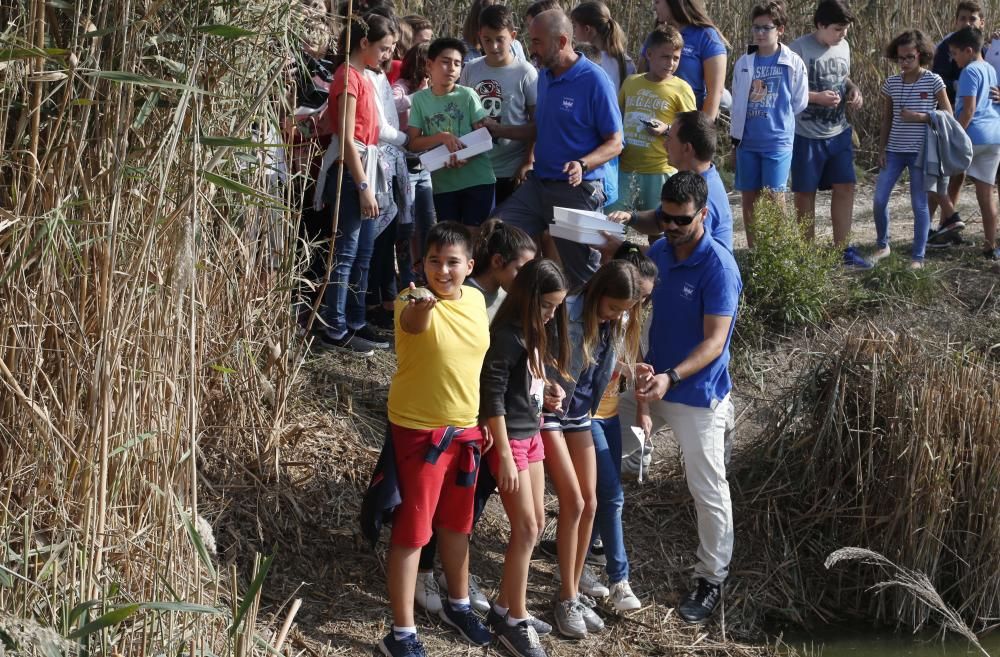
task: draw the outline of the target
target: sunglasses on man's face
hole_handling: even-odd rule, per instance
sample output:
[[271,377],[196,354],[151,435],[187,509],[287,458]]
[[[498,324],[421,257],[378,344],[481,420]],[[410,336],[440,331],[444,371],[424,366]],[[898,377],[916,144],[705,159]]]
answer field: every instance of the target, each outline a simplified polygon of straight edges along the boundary
[[679,215],[667,214],[660,208],[656,208],[654,214],[657,221],[663,224],[673,223],[679,227],[690,225],[698,216],[700,214],[700,210],[691,215]]

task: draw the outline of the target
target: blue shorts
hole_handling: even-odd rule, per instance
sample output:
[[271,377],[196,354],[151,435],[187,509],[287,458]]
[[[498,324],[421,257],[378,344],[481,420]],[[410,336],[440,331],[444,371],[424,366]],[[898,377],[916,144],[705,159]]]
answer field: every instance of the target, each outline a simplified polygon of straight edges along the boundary
[[794,139],[792,163],[792,181],[791,186],[793,192],[813,193],[819,190],[830,190],[834,184],[854,184],[856,180],[852,138],[853,131],[851,127],[835,137],[823,139],[815,139],[796,135]]
[[767,153],[749,151],[743,148],[737,148],[737,163],[735,179],[735,187],[738,191],[745,192],[759,191],[765,189],[777,191],[786,191],[787,184],[792,158],[792,151],[783,151]]
[[495,193],[495,183],[490,183],[470,187],[450,192],[439,193],[435,192],[433,196],[435,213],[438,221],[454,221],[464,225],[476,227],[482,224],[490,215],[494,207]]

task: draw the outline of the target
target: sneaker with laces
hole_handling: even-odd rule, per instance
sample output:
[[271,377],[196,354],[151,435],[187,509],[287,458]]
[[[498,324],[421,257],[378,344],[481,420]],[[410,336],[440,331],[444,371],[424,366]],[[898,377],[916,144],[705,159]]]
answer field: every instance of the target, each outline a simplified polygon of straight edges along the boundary
[[495,635],[499,634],[502,624],[506,623],[505,617],[501,615],[491,606],[486,616],[486,627],[490,629]]
[[390,343],[376,333],[370,326],[366,324],[359,329],[353,331],[354,336],[365,340],[372,344],[374,348],[384,350],[389,348]]
[[448,625],[452,627],[466,640],[474,645],[483,646],[489,645],[492,640],[492,635],[471,609],[455,609],[449,602],[444,602],[439,617]]
[[[472,609],[477,612],[483,614],[487,614],[491,608],[491,604],[487,598],[482,592],[480,587],[481,579],[477,576],[469,574],[469,596]],[[438,582],[439,586],[445,597],[447,597],[448,586],[445,574],[443,572],[439,575]]]
[[552,631],[552,626],[546,622],[532,615],[533,616],[529,616],[528,622],[535,630],[539,636],[549,635]]
[[620,611],[633,611],[641,608],[642,604],[632,590],[627,579],[612,584],[610,588],[610,601],[615,610]]
[[855,247],[852,246],[844,249],[842,262],[843,268],[849,270],[860,271],[872,269],[873,265],[861,256]]
[[598,598],[602,598],[608,596],[610,592],[608,588],[602,584],[597,576],[588,565],[584,565],[579,584],[579,590],[583,593]]
[[547,654],[541,644],[537,633],[530,623],[526,620],[512,626],[504,620],[497,635],[501,643],[508,648],[515,657],[547,657]]
[[891,255],[891,250],[889,246],[877,249],[872,255],[870,261],[873,265],[877,264],[881,260]]
[[426,657],[426,653],[424,647],[415,634],[406,634],[402,639],[396,640],[394,633],[391,629],[388,634],[379,645],[380,652],[387,657]]
[[340,338],[333,338],[328,333],[324,332],[319,335],[319,342],[321,346],[338,350],[360,356],[368,357],[373,355],[376,348],[374,345],[363,338],[351,332]]
[[581,606],[581,614],[588,633],[597,633],[602,631],[605,627],[604,621],[595,611],[597,605],[596,600],[584,593],[578,593],[578,601]]
[[684,596],[677,608],[679,616],[686,622],[692,624],[703,624],[708,620],[719,604],[722,594],[722,588],[721,584],[712,583],[702,578],[697,578],[697,587]]
[[435,615],[439,614],[442,608],[442,603],[440,589],[437,582],[434,577],[433,572],[418,572],[415,593],[415,603],[431,615]]
[[557,600],[554,607],[555,626],[561,634],[565,637],[573,639],[582,639],[587,637],[587,627],[583,618],[583,606],[577,599],[565,600]]

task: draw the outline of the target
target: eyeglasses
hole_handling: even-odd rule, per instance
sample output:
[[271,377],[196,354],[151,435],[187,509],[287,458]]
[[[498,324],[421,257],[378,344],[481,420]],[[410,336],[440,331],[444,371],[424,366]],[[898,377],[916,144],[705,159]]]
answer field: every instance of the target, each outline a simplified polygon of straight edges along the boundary
[[750,30],[754,33],[765,34],[776,29],[776,26],[772,24],[768,25],[752,25]]
[[654,215],[657,221],[663,224],[673,223],[679,227],[690,225],[699,215],[701,211],[700,210],[691,215],[674,215],[663,212],[661,208],[655,208]]
[[897,57],[897,63],[906,63],[916,61],[919,56],[911,54],[904,57],[903,56]]

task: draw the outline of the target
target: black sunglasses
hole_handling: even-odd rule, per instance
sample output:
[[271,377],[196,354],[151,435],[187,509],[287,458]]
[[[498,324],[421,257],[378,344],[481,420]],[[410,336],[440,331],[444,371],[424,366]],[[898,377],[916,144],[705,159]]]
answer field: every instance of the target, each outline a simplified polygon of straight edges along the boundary
[[701,211],[700,209],[691,215],[675,215],[664,213],[660,207],[655,209],[654,214],[657,221],[663,224],[673,223],[680,227],[686,226],[692,223],[697,218]]

